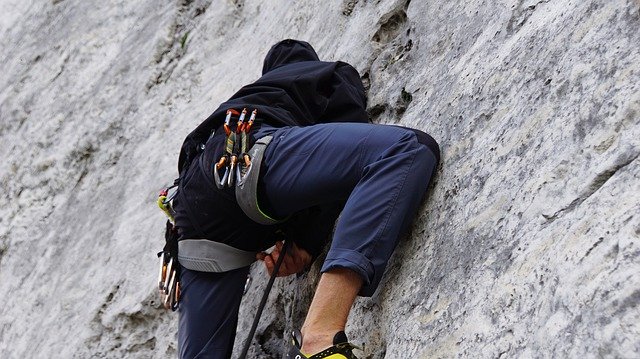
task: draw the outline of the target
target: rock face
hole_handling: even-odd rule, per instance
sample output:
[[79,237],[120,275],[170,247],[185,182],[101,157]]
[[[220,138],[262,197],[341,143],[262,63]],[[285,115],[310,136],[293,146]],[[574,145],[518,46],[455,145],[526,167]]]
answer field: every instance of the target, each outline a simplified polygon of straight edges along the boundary
[[[154,288],[157,252],[162,246],[163,216],[154,203],[158,188],[175,178],[177,155],[183,137],[234,91],[259,76],[262,58],[272,43],[284,38],[299,38],[313,43],[322,59],[349,61],[359,70],[368,88],[372,122],[413,126],[432,134],[440,142],[444,156],[436,180],[411,229],[394,255],[381,288],[372,298],[359,298],[349,320],[348,333],[355,343],[366,342],[365,358],[640,357],[640,2],[633,0],[538,1],[521,0],[487,1],[378,0],[332,1],[180,0],[162,1],[0,0],[0,180],[3,204],[0,208],[0,347],[3,358],[175,357],[177,315],[160,309]],[[249,355],[258,358],[281,357],[284,331],[300,326],[318,274],[278,280]],[[237,343],[244,341],[266,279],[258,266],[242,307]]]

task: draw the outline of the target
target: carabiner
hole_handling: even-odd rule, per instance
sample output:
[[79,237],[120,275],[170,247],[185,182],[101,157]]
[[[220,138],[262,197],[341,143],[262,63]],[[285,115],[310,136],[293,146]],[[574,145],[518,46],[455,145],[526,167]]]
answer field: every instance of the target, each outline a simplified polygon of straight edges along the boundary
[[228,179],[229,173],[229,167],[227,166],[225,167],[225,171],[223,176],[221,180],[218,170],[215,165],[213,169],[214,175],[214,181],[218,189],[223,189],[225,186]]
[[249,166],[247,166],[241,169],[242,165],[238,165],[236,172],[237,182],[237,186],[241,186],[244,185],[246,179],[247,179],[251,172],[253,167],[252,167],[249,162]]
[[[225,177],[228,173],[228,179],[227,183],[228,187],[232,187],[234,183],[235,169],[236,169],[237,157],[233,155],[230,162],[230,167],[227,168],[227,172],[225,172]],[[223,184],[225,179],[223,177]]]

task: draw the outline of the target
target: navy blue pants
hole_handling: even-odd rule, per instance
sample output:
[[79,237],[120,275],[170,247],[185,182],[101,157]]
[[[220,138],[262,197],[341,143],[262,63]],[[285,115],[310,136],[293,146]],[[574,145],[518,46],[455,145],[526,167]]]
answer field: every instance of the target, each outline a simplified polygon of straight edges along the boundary
[[[322,269],[323,273],[335,268],[348,268],[359,274],[364,281],[359,295],[371,296],[377,288],[389,259],[403,231],[408,228],[423,197],[437,166],[439,151],[435,141],[422,132],[401,127],[355,123],[317,124],[309,127],[263,128],[257,135],[273,134],[274,138],[266,151],[264,161],[265,167],[261,177],[265,198],[272,216],[285,217],[309,207],[340,202],[345,204],[335,230],[332,243]],[[237,315],[248,268],[224,273],[204,273],[182,270],[182,297],[180,305],[179,351],[182,358],[228,358],[232,350],[237,321]]]

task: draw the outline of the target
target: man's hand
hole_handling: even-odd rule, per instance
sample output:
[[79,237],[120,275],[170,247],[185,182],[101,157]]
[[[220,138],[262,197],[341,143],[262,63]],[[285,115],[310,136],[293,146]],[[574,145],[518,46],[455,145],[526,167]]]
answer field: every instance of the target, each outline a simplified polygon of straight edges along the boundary
[[[294,242],[288,249],[285,257],[281,265],[277,275],[278,277],[291,275],[303,271],[311,262],[311,257],[309,253],[303,249],[298,247]],[[276,242],[274,250],[269,254],[265,252],[261,252],[256,255],[256,259],[263,261],[268,271],[269,275],[273,273],[275,265],[283,249],[284,242],[280,241]]]

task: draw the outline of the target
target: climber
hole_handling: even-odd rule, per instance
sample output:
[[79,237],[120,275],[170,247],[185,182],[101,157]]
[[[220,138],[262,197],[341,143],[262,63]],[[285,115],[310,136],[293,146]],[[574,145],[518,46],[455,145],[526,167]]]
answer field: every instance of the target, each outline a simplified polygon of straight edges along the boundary
[[[285,40],[274,45],[265,58],[261,77],[253,83],[243,87],[187,136],[181,150],[179,162],[179,188],[173,204],[179,237],[180,280],[179,331],[179,353],[181,358],[228,358],[232,353],[239,307],[250,263],[260,259],[271,273],[285,243],[289,242],[288,251],[277,275],[284,276],[304,271],[321,252],[335,227],[331,245],[322,267],[320,280],[299,337],[292,339],[290,357],[331,358],[355,358],[344,331],[350,309],[357,295],[371,296],[379,284],[387,262],[401,235],[409,226],[439,162],[439,146],[430,136],[418,130],[368,123],[365,91],[356,69],[343,62],[322,62],[308,42]],[[239,186],[249,169],[256,175],[254,209],[239,206]],[[263,148],[262,157],[248,149]],[[271,253],[264,252],[275,245]]]

